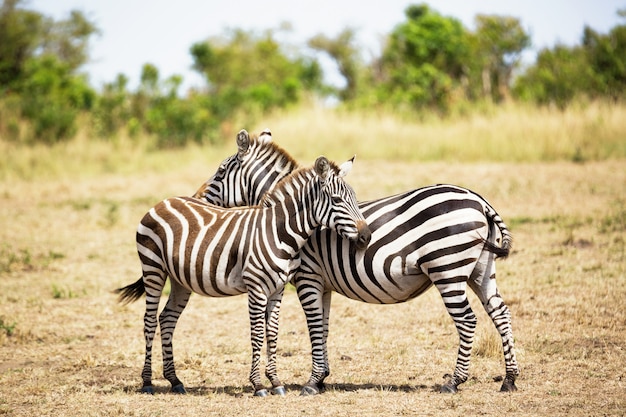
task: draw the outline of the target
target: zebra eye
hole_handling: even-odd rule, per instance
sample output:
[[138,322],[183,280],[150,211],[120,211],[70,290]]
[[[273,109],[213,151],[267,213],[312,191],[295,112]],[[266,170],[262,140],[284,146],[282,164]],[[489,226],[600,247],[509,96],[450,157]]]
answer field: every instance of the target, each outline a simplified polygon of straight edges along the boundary
[[337,195],[335,195],[331,196],[331,197],[334,204],[341,204],[343,202],[343,198],[342,197]]

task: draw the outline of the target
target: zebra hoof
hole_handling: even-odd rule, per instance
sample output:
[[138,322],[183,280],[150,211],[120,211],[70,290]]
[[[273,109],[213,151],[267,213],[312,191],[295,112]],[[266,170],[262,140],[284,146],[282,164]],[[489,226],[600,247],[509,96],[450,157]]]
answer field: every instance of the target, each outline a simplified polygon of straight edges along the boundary
[[517,388],[514,381],[511,381],[507,379],[505,379],[500,389],[500,392],[513,392],[517,391]]
[[449,394],[453,394],[458,392],[458,390],[456,386],[449,384],[443,384],[440,389],[440,393]]
[[300,396],[309,396],[318,395],[320,390],[315,387],[308,385],[306,385],[302,388]]
[[261,397],[267,397],[269,395],[267,389],[259,389],[261,390],[257,390],[254,394],[254,396]]
[[182,383],[174,386],[172,386],[171,392],[177,394],[186,394],[186,391],[183,384]]
[[147,394],[154,395],[154,391],[155,393],[153,386],[149,385],[147,386],[143,386],[141,390],[142,393]]
[[274,387],[272,390],[272,395],[286,396],[286,390],[284,386],[277,386],[279,387]]

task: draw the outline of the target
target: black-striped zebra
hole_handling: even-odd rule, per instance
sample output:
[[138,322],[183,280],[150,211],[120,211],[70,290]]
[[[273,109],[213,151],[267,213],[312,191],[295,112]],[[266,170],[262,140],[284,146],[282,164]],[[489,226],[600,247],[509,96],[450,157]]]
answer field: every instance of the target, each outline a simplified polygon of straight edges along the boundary
[[[371,241],[366,250],[353,255],[349,243],[329,229],[318,229],[301,250],[301,265],[295,276],[294,282],[307,319],[312,347],[313,368],[311,377],[303,389],[303,394],[317,394],[329,372],[327,345],[331,292],[335,291],[352,299],[369,303],[386,304],[405,302],[422,294],[433,285],[437,288],[456,327],[460,341],[454,374],[441,386],[441,392],[456,392],[458,385],[467,380],[472,345],[477,321],[468,301],[466,291],[467,285],[476,293],[501,336],[506,372],[500,391],[516,391],[515,381],[519,372],[514,349],[510,312],[497,290],[495,259],[510,254],[511,235],[501,218],[487,201],[472,191],[454,185],[434,185],[359,204],[372,233]],[[218,204],[254,204],[255,199],[242,200],[241,195],[260,196],[281,179],[279,175],[271,176],[272,181],[260,182],[258,172],[285,172],[283,161],[291,161],[294,169],[295,164],[285,151],[271,143],[271,132],[265,131],[259,139],[238,144],[238,153],[224,161],[217,172],[197,191],[196,196]],[[281,161],[275,169],[271,167],[272,161]]]
[[138,227],[136,237],[138,254],[142,265],[142,277],[135,283],[117,290],[121,301],[134,301],[146,293],[146,312],[144,318],[144,331],[146,342],[145,362],[142,374],[144,392],[153,393],[151,364],[153,339],[155,335],[159,302],[166,279],[170,276],[171,290],[167,303],[158,319],[160,325],[165,378],[171,383],[173,392],[184,393],[185,389],[175,372],[172,345],[173,333],[178,319],[186,305],[192,292],[211,297],[232,296],[247,293],[251,328],[252,358],[250,380],[257,396],[266,396],[267,392],[261,383],[260,366],[261,349],[264,341],[264,328],[267,335],[268,355],[266,374],[272,384],[274,394],[284,394],[284,388],[276,373],[276,347],[278,327],[278,314],[284,287],[299,264],[298,253],[312,232],[319,226],[327,226],[358,247],[364,247],[369,240],[369,230],[359,210],[353,189],[342,179],[352,167],[352,159],[339,167],[320,156],[312,169],[298,169],[285,178],[270,192],[264,195],[258,206],[239,208],[221,208],[191,197],[168,198],[155,206],[143,217]]

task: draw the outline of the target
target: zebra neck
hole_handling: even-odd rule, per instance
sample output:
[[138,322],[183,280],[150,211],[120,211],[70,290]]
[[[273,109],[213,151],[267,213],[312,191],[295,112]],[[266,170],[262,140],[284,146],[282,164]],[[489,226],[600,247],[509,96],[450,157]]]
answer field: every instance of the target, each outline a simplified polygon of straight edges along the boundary
[[[305,209],[303,204],[299,204],[291,207],[285,204],[277,204],[277,205],[263,209],[272,213],[261,222],[267,226],[259,228],[266,242],[272,242],[277,249],[286,256],[293,257],[297,254],[317,227],[319,226],[311,214],[312,209]],[[269,227],[272,223],[275,227]]]

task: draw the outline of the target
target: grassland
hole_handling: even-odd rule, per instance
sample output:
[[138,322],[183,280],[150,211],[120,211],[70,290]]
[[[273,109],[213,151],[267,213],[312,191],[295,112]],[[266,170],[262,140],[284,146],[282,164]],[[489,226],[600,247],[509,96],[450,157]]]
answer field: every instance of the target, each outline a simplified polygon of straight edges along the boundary
[[563,113],[516,111],[445,122],[437,120],[411,123],[386,116],[341,115],[316,109],[272,116],[250,131],[270,126],[276,141],[304,163],[322,153],[341,162],[356,152],[359,158],[348,178],[360,199],[369,199],[428,184],[448,182],[470,187],[488,199],[506,220],[514,234],[514,251],[509,259],[498,263],[499,290],[510,306],[521,371],[516,394],[497,393],[504,368],[495,330],[475,297],[470,298],[480,322],[468,381],[457,395],[440,395],[435,389],[453,369],[458,337],[436,291],[431,291],[413,302],[392,306],[367,305],[334,296],[329,347],[332,372],[326,394],[311,398],[299,397],[299,386],[307,380],[310,369],[309,345],[305,321],[293,289],[285,292],[279,342],[279,374],[289,389],[287,397],[253,398],[247,379],[251,360],[245,296],[223,299],[193,297],[180,321],[174,341],[179,375],[188,388],[189,396],[169,395],[167,382],[161,378],[160,352],[155,351],[155,397],[138,394],[143,358],[142,303],[120,306],[110,290],[134,281],[140,273],[133,240],[137,220],[155,203],[166,196],[191,194],[235,148],[234,136],[221,147],[158,151],[122,140],[112,143],[78,140],[52,147],[21,148],[0,140],[0,414],[13,416],[50,415],[113,416],[184,415],[311,415],[315,416],[392,415],[558,415],[595,416],[626,414],[626,169],[626,111],[618,107],[595,107]]

